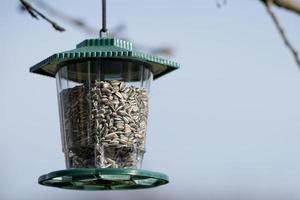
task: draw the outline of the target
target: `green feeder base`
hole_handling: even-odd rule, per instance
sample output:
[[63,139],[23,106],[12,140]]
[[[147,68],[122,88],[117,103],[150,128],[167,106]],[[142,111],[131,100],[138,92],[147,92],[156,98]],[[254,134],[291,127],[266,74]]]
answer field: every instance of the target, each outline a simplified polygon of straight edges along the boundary
[[40,176],[38,180],[39,184],[54,187],[66,189],[87,190],[111,190],[134,189],[139,189],[156,187],[162,185],[167,184],[169,181],[167,175],[158,172],[154,172],[143,170],[131,169],[109,168],[77,168],[75,169],[68,169],[64,170],[56,171]]

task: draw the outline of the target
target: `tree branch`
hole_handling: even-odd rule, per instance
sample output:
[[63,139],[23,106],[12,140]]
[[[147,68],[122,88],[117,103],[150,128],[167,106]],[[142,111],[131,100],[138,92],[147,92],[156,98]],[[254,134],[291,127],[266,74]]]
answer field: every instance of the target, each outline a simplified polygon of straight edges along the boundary
[[284,42],[284,43],[291,52],[294,57],[295,61],[297,64],[300,69],[300,60],[299,55],[297,51],[293,45],[291,43],[287,37],[285,32],[277,17],[271,8],[273,4],[273,0],[264,0],[263,2],[265,5],[268,13],[271,17],[281,37]]
[[296,0],[273,0],[273,3],[277,6],[288,10],[291,11],[295,12],[295,13],[300,15],[300,2]]
[[[97,29],[94,28],[89,26],[82,20],[81,19],[70,16],[52,7],[46,3],[42,0],[34,0],[34,3],[37,7],[42,9],[46,11],[47,13],[59,18],[60,18],[64,21],[92,35],[94,35],[98,33]],[[33,18],[38,19],[41,17],[51,24],[56,30],[60,31],[64,31],[65,29],[59,26],[54,22],[48,18],[25,0],[20,0],[23,9],[29,13]],[[154,48],[142,45],[136,44],[135,46],[139,49],[143,49],[151,53],[158,55],[172,56],[173,54],[173,48],[165,46],[158,47]],[[112,33],[112,36],[120,37],[120,34],[126,29],[125,25],[122,24],[112,29],[111,35]],[[226,0],[223,0],[223,3],[226,3]],[[126,37],[122,39],[124,39],[129,40]]]
[[21,3],[23,7],[33,18],[38,19],[38,15],[39,16],[52,25],[54,29],[61,32],[65,31],[65,29],[59,25],[58,24],[47,17],[42,13],[33,7],[31,4],[24,0],[20,0]]
[[85,23],[83,19],[73,17],[64,13],[65,12],[60,11],[57,9],[49,5],[49,4],[42,0],[34,0],[34,4],[38,6],[40,8],[44,9],[45,11],[53,16],[57,17],[70,24],[81,29],[85,32],[91,35],[95,35],[99,33],[99,30],[92,27]]

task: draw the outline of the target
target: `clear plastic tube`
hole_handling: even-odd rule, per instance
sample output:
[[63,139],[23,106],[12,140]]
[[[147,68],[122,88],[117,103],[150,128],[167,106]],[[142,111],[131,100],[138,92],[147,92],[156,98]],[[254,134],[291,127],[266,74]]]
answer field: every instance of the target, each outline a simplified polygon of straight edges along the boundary
[[149,91],[151,82],[153,78],[151,71],[141,62],[119,59],[97,59],[95,60],[83,60],[79,62],[69,62],[61,65],[56,75],[61,129],[61,134],[63,150],[65,154],[66,164],[67,168],[93,168],[98,167],[105,168],[109,167],[114,168],[141,168],[145,147],[147,123]]

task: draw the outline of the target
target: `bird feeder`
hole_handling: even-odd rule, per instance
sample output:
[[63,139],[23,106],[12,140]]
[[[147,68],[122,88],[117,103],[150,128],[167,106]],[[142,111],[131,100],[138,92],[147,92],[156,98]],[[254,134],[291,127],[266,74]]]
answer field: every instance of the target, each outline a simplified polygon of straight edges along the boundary
[[38,182],[43,185],[61,188],[84,190],[129,189],[150,188],[169,183],[168,176],[162,173],[149,171],[141,169],[145,149],[146,135],[149,105],[148,106],[150,86],[152,81],[178,68],[180,64],[135,50],[131,42],[115,38],[109,36],[106,27],[106,1],[102,0],[103,27],[100,32],[100,38],[85,40],[77,45],[75,49],[54,54],[30,68],[30,72],[56,78],[60,120],[62,146],[62,150],[65,156],[66,169],[49,173],[39,177]]
[[104,37],[97,39],[87,39],[77,45],[76,49],[55,54],[51,56],[30,68],[31,72],[56,78],[61,130],[62,148],[65,158],[67,169],[43,175],[38,180],[40,184],[62,188],[91,190],[148,188],[168,183],[168,178],[165,174],[143,170],[141,169],[145,148],[148,111],[149,109],[148,103],[150,86],[152,81],[178,68],[179,64],[134,50],[131,42],[115,38]]

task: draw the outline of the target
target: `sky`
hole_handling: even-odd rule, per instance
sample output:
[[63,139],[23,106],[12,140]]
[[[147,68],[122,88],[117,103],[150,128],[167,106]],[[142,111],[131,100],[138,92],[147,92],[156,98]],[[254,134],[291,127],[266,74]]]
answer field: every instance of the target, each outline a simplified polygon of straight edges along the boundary
[[[65,168],[61,144],[55,79],[29,73],[29,67],[57,52],[74,48],[76,44],[87,38],[96,38],[98,35],[90,35],[54,17],[67,31],[63,33],[56,32],[44,20],[35,20],[25,13],[18,12],[18,1],[2,0],[0,19],[0,56],[1,60],[0,97],[0,177],[0,199],[6,200],[49,199],[147,199],[258,200],[262,199],[287,200],[300,199],[300,162],[299,158],[300,146],[300,72],[290,53],[283,43],[264,7],[259,1],[247,0],[229,0],[228,4],[218,9],[214,0],[191,1],[151,0],[133,0],[129,1],[115,0],[108,1],[108,29],[125,23],[127,28],[125,35],[137,43],[151,47],[166,45],[175,48],[175,55],[171,58],[180,63],[181,68],[153,82],[151,88],[150,111],[147,141],[147,152],[144,157],[143,169],[163,172],[169,175],[170,184],[153,189],[130,191],[100,191],[94,192],[74,191],[45,187],[37,184],[37,179],[40,175]],[[100,29],[100,1],[84,1],[59,0],[46,2],[69,15],[84,19],[87,24]],[[280,9],[274,9],[293,44],[300,50],[300,17]]]

